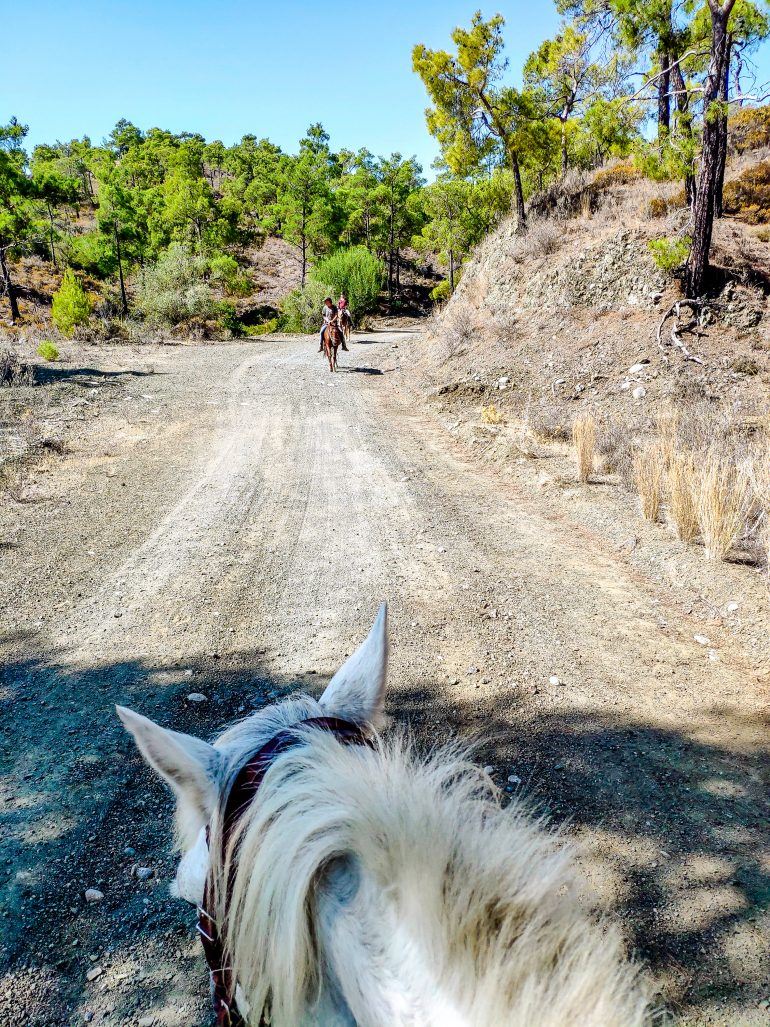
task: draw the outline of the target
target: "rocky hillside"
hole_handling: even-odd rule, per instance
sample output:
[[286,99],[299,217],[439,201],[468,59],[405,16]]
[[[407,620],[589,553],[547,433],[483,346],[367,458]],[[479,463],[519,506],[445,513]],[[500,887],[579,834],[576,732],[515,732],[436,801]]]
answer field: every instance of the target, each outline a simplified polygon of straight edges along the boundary
[[705,400],[728,403],[748,415],[766,412],[770,374],[770,255],[765,228],[726,219],[716,225],[714,301],[694,319],[688,307],[663,319],[682,295],[675,274],[660,269],[648,244],[660,239],[675,239],[686,231],[687,211],[680,207],[675,186],[604,172],[593,182],[572,182],[542,210],[532,216],[530,231],[523,238],[516,235],[513,222],[505,222],[479,247],[450,303],[433,321],[432,334],[418,361],[426,384],[446,402],[494,403],[508,416],[561,425],[565,432],[579,409],[635,420],[666,405]]

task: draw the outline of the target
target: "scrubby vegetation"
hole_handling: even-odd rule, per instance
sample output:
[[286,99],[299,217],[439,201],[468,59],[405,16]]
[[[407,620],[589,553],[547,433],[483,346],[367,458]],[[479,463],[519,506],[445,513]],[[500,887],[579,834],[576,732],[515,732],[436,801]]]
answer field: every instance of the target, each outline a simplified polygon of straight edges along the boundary
[[37,354],[46,361],[52,362],[59,359],[59,351],[55,344],[47,340],[40,343],[37,348]]
[[93,308],[93,304],[79,279],[72,270],[68,269],[65,273],[59,289],[54,293],[52,304],[52,319],[56,328],[66,336],[72,336],[78,327],[88,324]]
[[364,316],[374,310],[386,276],[386,270],[383,262],[363,246],[340,250],[318,262],[310,273],[314,282],[327,283],[329,287],[329,293],[336,300],[339,295],[344,293],[358,321]]

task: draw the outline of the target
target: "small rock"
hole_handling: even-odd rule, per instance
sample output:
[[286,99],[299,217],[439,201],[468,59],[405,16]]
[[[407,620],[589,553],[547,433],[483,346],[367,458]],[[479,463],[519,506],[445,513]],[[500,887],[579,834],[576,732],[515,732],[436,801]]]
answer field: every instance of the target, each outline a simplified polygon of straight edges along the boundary
[[97,965],[88,970],[86,974],[86,979],[90,982],[98,978],[103,972],[103,966]]
[[508,385],[510,380],[507,376],[503,376],[497,380],[496,386],[498,390],[504,390]]
[[123,851],[124,855],[129,856],[135,856],[135,849],[130,846],[126,846]]
[[631,374],[637,374],[641,372],[645,368],[646,364],[645,362],[636,363],[630,367],[628,373]]
[[138,1027],[151,1027],[156,1022],[156,1018],[154,1014],[150,1014],[142,1017],[138,1021]]
[[104,898],[104,894],[101,890],[93,888],[85,889],[84,896],[87,903],[96,903],[102,901]]
[[453,686],[455,686],[459,684],[459,678],[454,677],[450,679],[449,684]]
[[561,685],[562,683],[560,679],[557,675],[553,675],[549,677],[549,684],[554,685]]
[[695,642],[702,646],[707,646],[711,644],[710,639],[705,636],[700,634],[693,635]]
[[521,778],[516,775],[509,775],[507,778],[508,783],[513,785],[517,785],[521,783]]
[[135,877],[136,877],[140,880],[145,881],[149,879],[154,875],[154,871],[152,868],[144,867],[136,867],[134,873]]
[[468,676],[478,673],[478,668],[474,666],[468,668],[466,672]]
[[728,603],[726,608],[728,613],[733,613],[737,611],[739,607],[738,603],[733,601],[733,602]]
[[193,670],[191,669],[186,669],[183,674],[187,677],[192,677],[193,675]]
[[640,400],[646,396],[646,389],[641,384],[633,389],[632,393],[632,397],[636,400]]
[[488,765],[483,768],[483,772],[488,775],[492,775],[494,772],[494,767],[490,765]]
[[187,695],[187,702],[200,703],[207,701],[207,697],[203,693],[195,692]]

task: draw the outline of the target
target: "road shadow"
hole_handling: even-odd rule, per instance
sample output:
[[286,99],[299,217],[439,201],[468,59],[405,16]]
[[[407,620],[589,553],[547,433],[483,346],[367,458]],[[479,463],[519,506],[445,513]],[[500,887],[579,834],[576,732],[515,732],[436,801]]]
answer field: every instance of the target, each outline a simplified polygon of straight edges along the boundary
[[[492,705],[437,702],[435,690],[421,689],[399,693],[399,714],[418,735],[472,737],[477,746],[475,759],[497,768],[496,781],[509,792],[523,794],[535,810],[589,844],[588,862],[608,863],[619,883],[612,912],[624,924],[633,948],[666,987],[666,998],[674,1007],[694,1009],[718,997],[750,1008],[767,999],[766,985],[755,983],[769,946],[761,921],[770,908],[770,748],[749,753],[693,739],[687,730],[665,730],[617,715],[598,712],[526,714],[519,689],[502,691]],[[742,712],[727,706],[704,711],[704,715],[735,726],[736,739],[746,723]],[[755,982],[748,983],[751,971],[735,953],[754,963]]]
[[94,368],[82,367],[69,367],[52,364],[34,365],[34,385],[49,385],[59,383],[71,383],[91,387],[110,387],[118,385],[124,378],[143,378],[157,375],[161,372],[136,370],[108,371]]
[[[0,677],[5,712],[3,732],[12,742],[0,756],[5,792],[14,799],[5,807],[0,876],[10,916],[2,922],[4,973],[33,973],[46,982],[47,998],[38,1019],[33,1011],[22,1022],[29,1027],[48,1025],[54,1007],[66,1023],[94,997],[95,986],[85,981],[85,953],[100,952],[104,968],[136,964],[135,946],[179,967],[179,976],[167,980],[162,973],[135,986],[109,992],[116,1022],[127,1022],[172,1000],[180,987],[193,990],[201,1014],[190,1016],[190,1025],[207,1024],[206,975],[199,954],[176,960],[176,947],[192,945],[194,915],[183,903],[170,899],[163,884],[174,875],[171,796],[143,762],[114,715],[114,702],[128,705],[170,727],[212,739],[230,722],[299,689],[318,695],[326,675],[282,678],[265,666],[263,649],[155,665],[139,657],[74,673],[66,667],[66,653],[41,653],[8,663]],[[453,737],[476,740],[475,760],[495,767],[495,780],[505,789],[522,793],[531,805],[588,846],[586,861],[609,867],[619,883],[610,905],[634,949],[666,987],[667,1001],[691,1012],[719,997],[749,1006],[766,998],[734,953],[736,937],[757,939],[753,959],[762,958],[761,916],[770,902],[770,886],[766,858],[770,842],[769,751],[746,752],[693,739],[686,730],[666,730],[604,712],[526,713],[532,707],[518,689],[504,689],[490,701],[447,702],[442,684],[430,683],[394,690],[387,711],[425,750]],[[740,713],[726,706],[709,714],[741,727]],[[96,886],[106,899],[94,907],[84,904],[83,889]],[[150,866],[155,875],[144,883],[131,874],[135,864]],[[195,704],[185,698],[192,691],[204,693],[207,702]],[[15,639],[31,651],[34,638]]]
[[338,366],[337,370],[346,373],[373,375],[381,375],[385,373],[382,369],[369,367],[350,367]]

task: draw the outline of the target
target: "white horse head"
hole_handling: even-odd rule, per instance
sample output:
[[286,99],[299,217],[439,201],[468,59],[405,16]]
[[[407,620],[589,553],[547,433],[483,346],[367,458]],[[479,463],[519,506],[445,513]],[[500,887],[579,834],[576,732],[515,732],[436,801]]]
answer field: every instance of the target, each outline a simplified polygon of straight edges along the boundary
[[[354,1027],[434,1027],[512,1025],[519,1027],[637,1027],[647,1022],[648,1006],[616,931],[589,918],[576,901],[569,853],[556,837],[530,818],[517,799],[503,811],[491,781],[456,750],[444,750],[428,760],[419,759],[401,737],[384,744],[375,733],[382,716],[387,659],[386,612],[383,605],[366,640],[335,675],[319,700],[297,697],[267,708],[229,729],[213,745],[163,728],[124,707],[117,710],[143,755],[177,794],[177,839],[183,855],[176,878],[176,893],[200,905],[206,876],[211,872],[216,904],[214,915],[227,941],[228,957],[255,1025],[265,1010],[276,1027]],[[277,755],[241,819],[224,854],[218,844],[223,806],[235,775],[245,761],[281,731],[318,716],[343,718],[372,731],[374,746],[344,746],[329,732],[308,729],[301,743]],[[211,855],[206,844],[205,828],[211,831]]]

